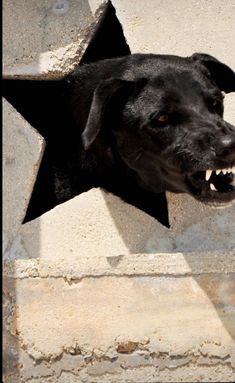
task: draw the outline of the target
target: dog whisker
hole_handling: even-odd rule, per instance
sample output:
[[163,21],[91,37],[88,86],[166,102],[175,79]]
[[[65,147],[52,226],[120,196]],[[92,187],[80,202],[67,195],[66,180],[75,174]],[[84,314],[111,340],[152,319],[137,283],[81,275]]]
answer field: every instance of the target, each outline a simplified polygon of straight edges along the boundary
[[137,155],[134,161],[136,162],[141,158],[143,154],[143,150],[141,149],[137,154]]

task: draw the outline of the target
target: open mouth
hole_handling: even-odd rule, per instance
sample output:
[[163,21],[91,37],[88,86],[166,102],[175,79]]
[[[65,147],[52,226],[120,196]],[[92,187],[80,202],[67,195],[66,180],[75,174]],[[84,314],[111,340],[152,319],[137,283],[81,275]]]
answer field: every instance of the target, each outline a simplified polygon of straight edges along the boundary
[[235,165],[234,167],[223,169],[209,170],[203,171],[199,171],[186,176],[186,182],[188,186],[191,193],[194,197],[198,199],[202,202],[216,204],[231,202],[235,197]]

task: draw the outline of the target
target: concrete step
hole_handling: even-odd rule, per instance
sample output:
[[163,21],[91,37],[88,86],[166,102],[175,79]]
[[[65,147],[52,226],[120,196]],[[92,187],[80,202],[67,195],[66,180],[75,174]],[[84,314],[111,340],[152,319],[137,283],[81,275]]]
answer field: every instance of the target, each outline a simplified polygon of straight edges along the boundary
[[[18,339],[17,347],[8,347],[7,359],[10,364],[11,382],[134,382],[181,381],[185,382],[204,381],[234,381],[235,352],[233,336],[235,328],[234,301],[235,282],[234,267],[228,264],[224,267],[232,272],[211,273],[203,269],[201,274],[186,273],[180,255],[173,256],[172,265],[169,254],[161,257],[155,256],[157,266],[161,263],[158,273],[144,275],[149,259],[142,256],[143,270],[140,270],[141,259],[133,256],[132,273],[129,268],[116,276],[115,272],[116,266],[105,275],[91,276],[91,271],[80,273],[79,260],[73,259],[61,270],[61,274],[55,272],[53,264],[47,261],[19,261],[15,263],[15,275],[9,274],[5,281],[5,293],[11,297],[6,308],[12,314],[7,324],[8,334]],[[68,268],[77,270],[72,273],[72,279],[68,279],[65,275]],[[178,260],[181,266],[177,265],[178,273],[171,272]],[[137,259],[137,272],[133,267]],[[169,273],[160,272],[166,267]],[[151,265],[157,270],[153,260]],[[198,262],[204,263],[199,256]],[[211,257],[212,265],[216,262]],[[22,274],[22,264],[25,270]]]

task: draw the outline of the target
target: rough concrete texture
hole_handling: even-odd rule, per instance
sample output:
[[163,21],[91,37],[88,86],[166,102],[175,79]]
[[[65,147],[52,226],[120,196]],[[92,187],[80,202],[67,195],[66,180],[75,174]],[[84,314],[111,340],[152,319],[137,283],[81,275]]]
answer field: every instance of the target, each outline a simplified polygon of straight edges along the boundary
[[[10,369],[12,382],[23,381],[36,382],[51,378],[51,382],[113,382],[206,381],[235,381],[235,264],[234,235],[231,223],[234,209],[214,210],[199,204],[188,196],[175,197],[168,194],[172,227],[169,231],[144,213],[124,203],[118,198],[95,188],[59,206],[35,220],[23,225],[11,254],[11,261],[5,262],[5,278],[6,310],[8,317],[5,335],[5,348],[8,352],[7,361],[15,361],[15,369]],[[188,206],[190,206],[190,221],[188,215]]]
[[59,78],[63,76],[73,69],[79,62],[105,12],[107,4],[107,0],[45,0],[41,1],[33,0],[4,0],[3,3],[3,76],[6,78],[39,78],[44,79]]
[[[235,282],[234,273],[228,274],[210,274],[182,277],[115,277],[85,278],[81,280],[69,281],[64,278],[28,278],[20,279],[6,278],[5,292],[12,295],[9,307],[16,298],[17,305],[7,324],[7,332],[13,337],[18,337],[18,349],[14,351],[15,371],[11,369],[12,374],[10,382],[36,382],[38,378],[43,379],[51,377],[50,382],[65,381],[80,382],[117,382],[196,381],[235,381],[235,350],[234,337],[235,329],[234,300]],[[11,287],[14,283],[17,294],[15,298]]]
[[3,239],[3,251],[7,250],[15,237],[21,225],[25,214],[40,164],[44,149],[44,140],[22,117],[7,101],[3,99],[3,224],[4,228]]
[[[235,205],[222,209],[214,209],[197,202],[191,197],[187,195],[175,196],[171,194],[168,195],[171,229],[165,228],[153,218],[141,211],[125,203],[119,198],[99,189],[94,189],[60,205],[36,219],[23,225],[15,241],[22,244],[27,258],[42,258],[56,260],[60,258],[69,260],[72,256],[81,258],[94,255],[98,257],[117,256],[138,253],[184,253],[194,252],[201,253],[211,251],[232,251],[235,247],[235,227],[231,223],[235,214]],[[19,254],[12,249],[11,256],[17,259]]]
[[235,66],[235,50],[230,48],[234,45],[235,23],[235,4],[234,0],[209,0],[205,1],[199,0],[178,0],[174,2],[170,0],[146,0],[148,1],[136,0],[131,2],[131,6],[128,6],[130,0],[112,0],[117,16],[123,27],[124,33],[132,53],[146,53],[175,54],[184,56],[188,56],[195,52],[203,52],[217,56],[222,60],[226,61],[228,65]]
[[24,279],[28,277],[33,278],[57,278],[62,277],[69,281],[78,280],[87,277],[116,276],[191,276],[211,273],[213,274],[235,272],[235,262],[234,251],[226,252],[226,259],[223,252],[189,253],[185,254],[179,253],[173,254],[169,253],[141,254],[137,254],[112,256],[108,255],[98,256],[96,255],[80,257],[76,255],[69,259],[63,259],[59,258],[56,260],[35,258],[28,260],[19,259],[12,262],[6,261],[4,272],[8,277],[15,278]]
[[[225,105],[224,115],[224,119],[233,124],[235,124],[235,110],[234,106],[235,102],[235,94],[233,93],[231,93],[225,96],[225,98],[224,107]],[[233,68],[235,68],[235,64],[234,63]]]

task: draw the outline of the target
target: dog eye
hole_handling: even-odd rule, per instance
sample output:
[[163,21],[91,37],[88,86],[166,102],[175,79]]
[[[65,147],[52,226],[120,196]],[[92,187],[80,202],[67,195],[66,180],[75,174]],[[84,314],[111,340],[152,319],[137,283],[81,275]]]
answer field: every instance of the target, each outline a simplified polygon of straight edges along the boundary
[[169,118],[168,119],[168,115],[164,114],[162,115],[161,115],[156,119],[160,122],[163,123],[167,122]]
[[166,125],[169,121],[169,115],[168,115],[165,113],[158,113],[156,116],[156,114],[152,116],[151,117],[152,122],[155,122],[153,123],[159,126],[163,126]]

